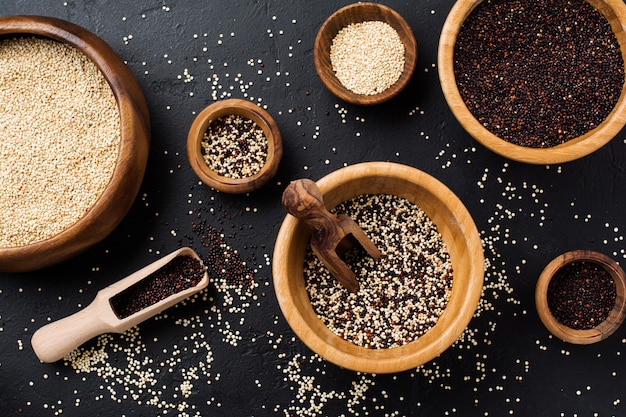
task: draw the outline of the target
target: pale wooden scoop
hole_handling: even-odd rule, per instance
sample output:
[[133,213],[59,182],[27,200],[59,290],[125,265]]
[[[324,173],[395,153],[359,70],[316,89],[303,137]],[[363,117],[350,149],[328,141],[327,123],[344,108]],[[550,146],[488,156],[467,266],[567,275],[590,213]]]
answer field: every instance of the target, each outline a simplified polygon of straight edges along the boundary
[[123,279],[99,291],[92,303],[79,312],[52,323],[46,325],[35,332],[31,340],[32,346],[38,358],[44,362],[54,362],[62,358],[76,348],[92,338],[104,333],[122,333],[195,293],[205,288],[208,284],[208,275],[205,269],[202,279],[194,286],[173,294],[124,318],[118,317],[111,301],[118,294],[138,283],[163,267],[179,256],[190,256],[201,261],[199,257],[192,249],[184,247],[166,256]]
[[312,232],[311,247],[314,253],[319,259],[339,281],[346,288],[351,292],[358,292],[359,284],[355,274],[341,258],[341,254],[355,243],[359,243],[368,254],[376,259],[381,258],[381,253],[354,220],[344,214],[334,215],[325,208],[322,195],[316,183],[307,179],[301,179],[292,182],[285,190],[282,197],[282,204],[291,215],[302,220],[310,227]]

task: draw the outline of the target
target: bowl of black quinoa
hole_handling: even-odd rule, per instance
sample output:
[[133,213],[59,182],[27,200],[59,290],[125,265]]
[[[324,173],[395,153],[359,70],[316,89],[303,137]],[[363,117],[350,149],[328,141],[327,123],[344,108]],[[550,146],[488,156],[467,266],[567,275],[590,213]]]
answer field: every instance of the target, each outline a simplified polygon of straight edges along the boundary
[[621,0],[511,0],[459,0],[453,6],[444,24],[439,42],[438,67],[442,90],[449,107],[463,128],[481,144],[500,155],[523,163],[548,164],[568,162],[591,154],[609,142],[626,124],[626,94],[624,90],[624,65],[626,54],[626,7]]
[[536,308],[541,321],[550,332],[561,340],[575,344],[592,344],[606,339],[620,327],[626,315],[625,295],[626,291],[626,274],[616,261],[604,254],[589,250],[573,250],[565,253],[555,258],[544,268],[537,282],[535,293]]
[[305,345],[330,362],[353,371],[375,373],[391,373],[412,369],[433,359],[449,347],[462,333],[473,316],[481,294],[484,277],[484,258],[479,234],[471,216],[461,201],[441,182],[420,170],[400,164],[385,162],[367,162],[346,167],[331,173],[317,181],[327,209],[333,212],[346,214],[355,220],[382,253],[381,259],[375,260],[357,249],[345,253],[344,260],[356,274],[359,285],[358,291],[352,294],[336,280],[311,252],[310,242],[311,232],[305,222],[287,214],[277,236],[273,257],[273,278],[276,295],[282,312],[290,326]]
[[282,157],[282,138],[277,124],[268,112],[258,105],[247,100],[233,98],[214,102],[202,110],[195,118],[188,133],[187,144],[188,159],[193,170],[203,183],[222,192],[234,194],[247,193],[261,188],[271,180],[277,171]]

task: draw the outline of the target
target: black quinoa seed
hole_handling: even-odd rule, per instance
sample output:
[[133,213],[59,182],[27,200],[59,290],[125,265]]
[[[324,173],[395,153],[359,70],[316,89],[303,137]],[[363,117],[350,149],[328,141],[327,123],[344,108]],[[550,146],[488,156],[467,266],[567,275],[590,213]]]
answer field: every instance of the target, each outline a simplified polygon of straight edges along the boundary
[[176,257],[153,273],[111,298],[110,303],[115,314],[122,320],[172,295],[196,286],[203,278],[205,271],[204,265],[197,259],[190,256],[185,255]]
[[448,251],[435,225],[420,208],[404,199],[389,195],[364,195],[347,201],[336,207],[333,211],[347,214],[358,223],[383,254],[381,259],[375,260],[367,255],[363,249],[356,248],[344,254],[344,259],[357,276],[361,288],[355,293],[350,293],[335,279],[313,254],[309,247],[305,256],[305,271],[306,286],[314,311],[330,330],[344,339],[362,347],[380,349],[402,346],[415,340],[434,326],[447,305],[452,285],[452,270]]
[[616,300],[616,285],[610,274],[598,264],[592,262],[578,261],[564,266],[557,272],[548,285],[547,294],[548,307],[556,319],[562,324],[576,330],[592,329],[606,319],[613,308]]
[[455,77],[463,100],[476,119],[488,130],[506,141],[526,147],[541,148],[556,146],[591,131],[604,121],[616,104],[624,84],[624,62],[617,39],[604,15],[584,0],[485,0],[474,9],[463,24],[455,45],[454,62]]

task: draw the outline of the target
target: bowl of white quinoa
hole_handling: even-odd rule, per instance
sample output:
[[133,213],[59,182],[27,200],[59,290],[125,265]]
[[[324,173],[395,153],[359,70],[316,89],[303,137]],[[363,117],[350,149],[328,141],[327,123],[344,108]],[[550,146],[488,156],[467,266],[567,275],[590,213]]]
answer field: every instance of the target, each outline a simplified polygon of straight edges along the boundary
[[390,100],[404,89],[413,75],[417,58],[417,43],[410,25],[399,13],[385,5],[369,2],[361,2],[346,6],[334,12],[321,26],[314,42],[314,63],[319,77],[329,91],[344,101],[359,105],[375,105]]
[[39,16],[0,16],[0,99],[4,109],[0,117],[0,153],[3,163],[0,169],[0,270],[4,272],[26,272],[50,266],[69,259],[102,240],[114,230],[129,210],[139,190],[147,163],[150,131],[149,116],[144,96],[131,71],[111,47],[93,33],[72,23],[55,18]]
[[188,133],[187,144],[188,160],[194,172],[203,183],[222,192],[236,194],[252,192],[262,187],[272,179],[277,171],[282,157],[282,138],[277,124],[268,112],[255,103],[242,99],[232,98],[214,102],[202,110],[195,118]]
[[276,295],[282,312],[290,326],[303,343],[326,360],[344,368],[360,372],[377,373],[391,373],[412,369],[433,359],[447,349],[462,333],[473,316],[481,294],[484,277],[484,258],[479,234],[471,216],[463,204],[454,193],[437,179],[413,167],[389,162],[366,162],[342,168],[317,181],[326,206],[331,212],[347,214],[355,220],[383,254],[377,261],[358,249],[348,251],[342,258],[356,274],[360,289],[352,294],[339,283],[312,253],[310,246],[310,231],[304,222],[290,215],[285,217],[278,234],[273,255],[273,278]]

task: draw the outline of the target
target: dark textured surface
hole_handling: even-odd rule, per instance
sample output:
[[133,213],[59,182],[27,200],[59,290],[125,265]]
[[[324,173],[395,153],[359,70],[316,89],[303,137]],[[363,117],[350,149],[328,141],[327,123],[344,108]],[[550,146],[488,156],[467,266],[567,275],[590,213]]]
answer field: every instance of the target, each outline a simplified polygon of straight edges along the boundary
[[[453,1],[392,1],[385,3],[401,13],[413,28],[419,46],[418,67],[408,88],[398,97],[383,105],[367,108],[351,106],[331,96],[315,75],[312,50],[315,33],[325,18],[347,2],[299,1],[133,1],[68,1],[2,1],[0,15],[37,14],[63,18],[91,30],[111,45],[127,63],[144,90],[149,106],[153,130],[150,158],[142,189],[128,216],[105,241],[73,260],[37,273],[0,275],[0,409],[2,416],[102,415],[260,416],[271,415],[450,416],[624,415],[626,327],[596,346],[573,346],[552,338],[541,324],[534,309],[534,285],[541,270],[554,257],[571,249],[593,249],[623,261],[624,158],[626,151],[624,132],[597,152],[576,162],[546,167],[512,163],[482,148],[465,133],[454,119],[441,94],[435,65],[438,36]],[[479,311],[461,340],[439,358],[417,370],[390,375],[354,374],[319,359],[295,338],[281,314],[272,290],[270,265],[274,241],[285,213],[279,199],[286,182],[303,176],[315,180],[347,164],[385,159],[414,166],[437,177],[456,193],[472,213],[485,244],[486,268],[485,291]],[[80,348],[106,354],[87,371],[74,368],[70,362],[40,364],[29,345],[34,330],[85,307],[100,289],[185,244],[195,249],[204,259],[217,257],[197,228],[201,221],[210,226],[212,240],[220,240],[248,265],[221,277],[223,285],[210,284],[203,296],[148,321],[127,334],[104,336]],[[284,157],[274,182],[249,195],[225,195],[198,184],[184,153],[187,132],[196,114],[213,101],[213,87],[219,99],[225,93],[263,103],[284,135]],[[251,271],[253,286],[232,279],[247,268]]]

